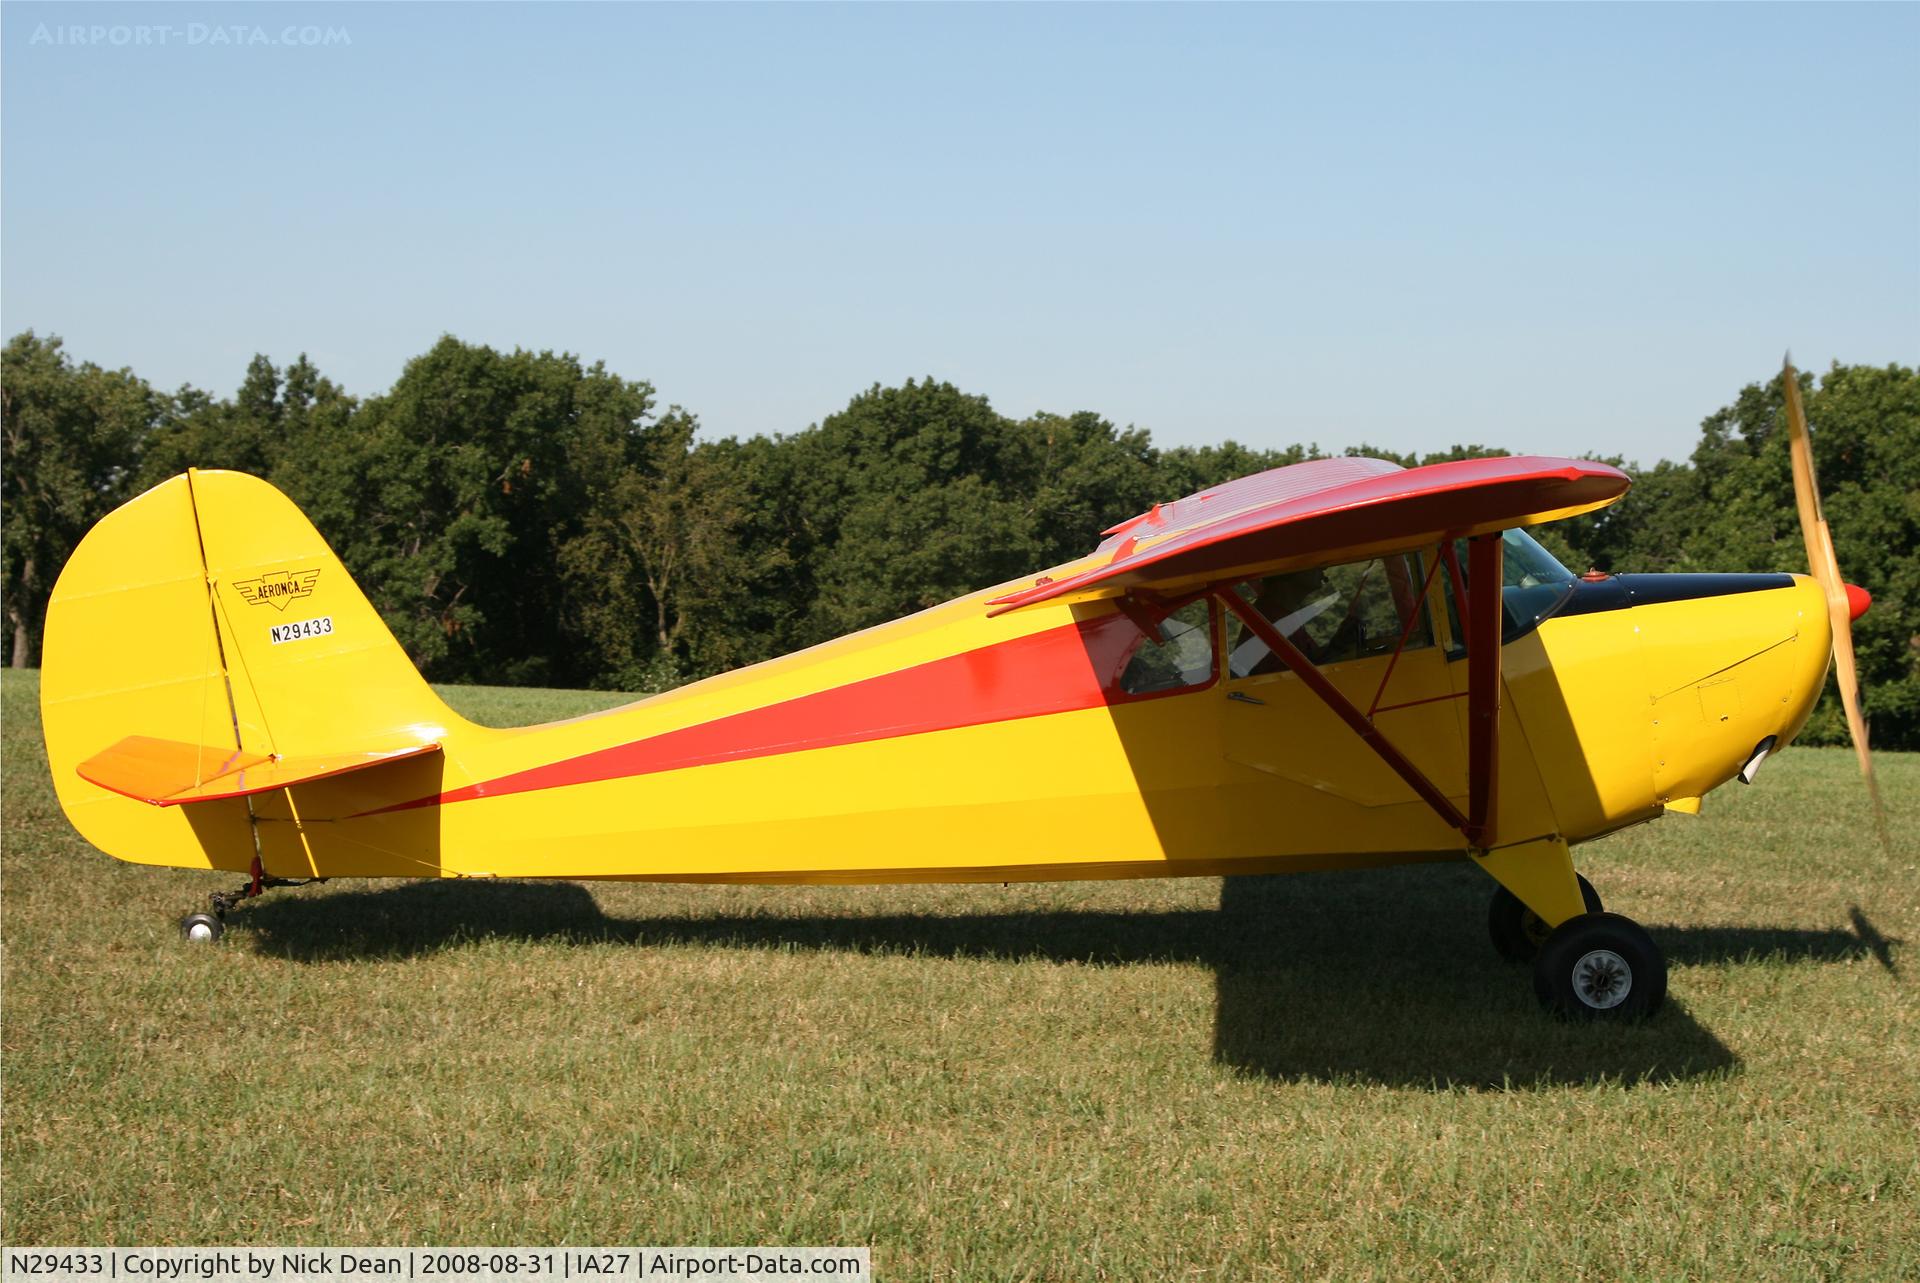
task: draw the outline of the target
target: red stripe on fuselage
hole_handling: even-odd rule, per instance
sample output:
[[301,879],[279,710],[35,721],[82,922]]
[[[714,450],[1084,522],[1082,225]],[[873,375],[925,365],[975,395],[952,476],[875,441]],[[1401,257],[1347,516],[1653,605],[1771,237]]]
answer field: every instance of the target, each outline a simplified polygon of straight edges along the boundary
[[1091,708],[1130,698],[1118,692],[1116,680],[1142,635],[1128,617],[1115,613],[946,657],[834,688],[514,773],[388,808],[394,810],[502,796],[786,753],[858,743]]

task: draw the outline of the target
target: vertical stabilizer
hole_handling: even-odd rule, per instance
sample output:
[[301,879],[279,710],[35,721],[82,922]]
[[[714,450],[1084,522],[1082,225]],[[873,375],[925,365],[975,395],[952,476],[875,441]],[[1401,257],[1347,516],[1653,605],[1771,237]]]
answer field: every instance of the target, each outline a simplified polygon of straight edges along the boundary
[[373,761],[444,742],[449,729],[466,726],[432,692],[322,537],[290,501],[266,482],[238,472],[193,472],[169,479],[108,515],[88,533],[65,566],[49,600],[41,684],[43,727],[55,789],[69,818],[87,839],[109,853],[134,862],[245,869],[255,850],[245,798],[155,807],[82,774],[88,762],[117,762],[109,779],[124,777],[128,744],[165,746],[165,776],[185,796],[221,797],[233,792],[232,773],[243,763],[259,778],[297,780],[339,763]]

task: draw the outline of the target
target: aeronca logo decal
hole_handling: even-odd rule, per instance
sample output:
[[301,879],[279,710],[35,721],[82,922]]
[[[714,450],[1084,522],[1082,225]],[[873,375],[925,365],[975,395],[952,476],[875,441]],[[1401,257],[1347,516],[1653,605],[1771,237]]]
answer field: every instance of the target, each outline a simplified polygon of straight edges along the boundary
[[270,605],[283,612],[290,602],[310,596],[313,592],[320,572],[318,568],[303,570],[270,572],[258,578],[234,580],[231,585],[249,605]]

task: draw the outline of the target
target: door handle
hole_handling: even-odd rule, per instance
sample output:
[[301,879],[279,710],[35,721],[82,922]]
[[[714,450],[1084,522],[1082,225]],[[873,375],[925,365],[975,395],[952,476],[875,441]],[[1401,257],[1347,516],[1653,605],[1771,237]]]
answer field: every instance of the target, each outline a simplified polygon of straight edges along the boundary
[[1249,704],[1264,706],[1266,701],[1240,691],[1235,691],[1228,694],[1228,699]]

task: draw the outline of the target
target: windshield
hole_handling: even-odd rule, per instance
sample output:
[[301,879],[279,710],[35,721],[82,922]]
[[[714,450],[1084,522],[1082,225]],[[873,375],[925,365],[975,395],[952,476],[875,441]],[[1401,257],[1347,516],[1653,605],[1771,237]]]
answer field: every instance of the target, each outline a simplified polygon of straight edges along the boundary
[[1525,531],[1515,528],[1503,534],[1504,602],[1510,633],[1527,630],[1553,611],[1571,590],[1576,577]]
[[[1503,643],[1525,633],[1557,609],[1572,591],[1577,577],[1526,532],[1516,528],[1503,533],[1503,604],[1506,615],[1503,631]],[[1446,596],[1455,639],[1452,653],[1464,653],[1457,611],[1450,584]],[[1459,566],[1464,574],[1469,561],[1465,539],[1454,545]]]

